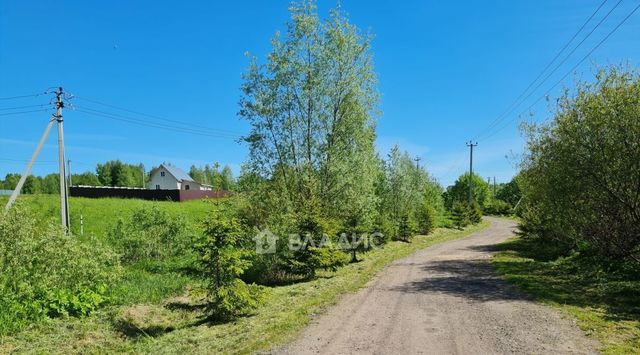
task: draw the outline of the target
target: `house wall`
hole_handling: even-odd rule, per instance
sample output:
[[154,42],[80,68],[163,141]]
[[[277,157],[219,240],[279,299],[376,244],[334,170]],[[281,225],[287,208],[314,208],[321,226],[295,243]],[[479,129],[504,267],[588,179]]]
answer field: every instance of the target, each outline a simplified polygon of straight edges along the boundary
[[189,186],[189,190],[197,190],[195,191],[203,190],[203,189],[202,185],[196,182],[192,181],[181,181],[183,182],[179,183],[179,189],[182,190],[187,190],[186,186],[188,185]]
[[[148,188],[153,190],[157,188],[158,184],[162,190],[170,190],[181,189],[180,183],[162,166],[154,171],[154,173],[151,177],[150,184],[149,182]],[[162,176],[162,172],[164,172],[164,176]]]

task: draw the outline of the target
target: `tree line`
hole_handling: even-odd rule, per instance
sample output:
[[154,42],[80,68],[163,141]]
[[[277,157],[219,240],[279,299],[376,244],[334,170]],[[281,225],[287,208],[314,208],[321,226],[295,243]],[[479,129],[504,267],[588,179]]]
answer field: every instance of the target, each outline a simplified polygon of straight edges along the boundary
[[[76,186],[80,185],[87,186],[135,187],[147,187],[153,171],[156,167],[146,172],[143,164],[128,164],[116,159],[96,165],[95,172],[89,171],[71,175],[71,185]],[[220,190],[231,191],[235,189],[235,178],[229,166],[225,165],[221,170],[219,163],[215,163],[211,166],[205,165],[202,169],[192,165],[189,174],[195,181],[211,185],[214,190]],[[52,173],[44,176],[28,176],[21,192],[25,194],[59,194],[59,173]],[[0,179],[0,189],[9,190],[15,189],[22,174],[17,173],[8,173],[4,179]]]

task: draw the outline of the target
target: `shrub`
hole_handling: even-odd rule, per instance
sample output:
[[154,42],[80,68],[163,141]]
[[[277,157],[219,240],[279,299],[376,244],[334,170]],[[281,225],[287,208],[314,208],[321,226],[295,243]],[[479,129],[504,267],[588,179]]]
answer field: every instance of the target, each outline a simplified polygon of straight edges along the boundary
[[560,240],[569,245],[587,243],[607,257],[640,260],[640,205],[637,200],[640,189],[640,119],[640,72],[613,67],[599,72],[592,83],[578,83],[575,93],[566,92],[558,101],[557,111],[553,120],[546,124],[524,127],[527,138],[527,152],[524,156],[523,167],[518,183],[524,197],[522,203],[528,205],[527,212],[522,212],[524,228],[550,239]]
[[387,243],[395,233],[394,227],[386,214],[380,213],[375,220],[372,232],[371,238],[371,243],[377,246],[381,246]]
[[15,331],[32,322],[44,318],[64,315],[75,316],[87,315],[104,302],[107,287],[119,277],[121,271],[116,254],[93,240],[90,246],[71,236],[66,236],[58,226],[53,224],[42,224],[31,212],[16,204],[6,216],[0,217],[0,335]]
[[452,204],[452,216],[453,222],[457,229],[461,229],[465,227],[471,223],[469,216],[469,211],[465,204],[457,201]]
[[427,235],[433,231],[435,227],[436,223],[436,212],[434,208],[430,204],[425,202],[422,205],[418,211],[417,216],[418,232],[424,235]]
[[511,205],[507,202],[501,200],[495,199],[486,207],[485,212],[490,215],[511,215],[513,211]]
[[467,210],[468,208],[468,213],[469,219],[472,224],[477,224],[481,222],[482,220],[482,216],[483,214],[479,204],[477,202],[473,201],[471,205],[466,205]]
[[172,217],[165,212],[155,207],[144,207],[135,211],[129,220],[120,219],[112,229],[108,231],[108,238],[120,254],[123,262],[132,263],[144,260],[157,260],[172,256],[183,255],[192,249],[193,236],[188,224],[182,216]]
[[398,231],[397,238],[402,241],[406,242],[410,242],[416,230],[416,226],[413,219],[410,215],[406,214],[401,216],[400,220],[398,224]]
[[242,248],[243,241],[241,229],[235,219],[227,218],[219,213],[215,213],[206,223],[204,231],[205,237],[202,243],[198,246],[203,273],[207,279],[208,283],[207,287],[209,302],[206,310],[214,320],[228,320],[250,312],[260,304],[263,292],[260,287],[254,284],[248,285],[239,278],[250,265],[249,255],[248,251]]
[[326,245],[330,237],[323,232],[325,228],[318,217],[311,215],[300,217],[296,234],[299,239],[295,250],[293,251],[284,265],[287,271],[293,274],[308,278],[314,277],[317,270],[328,270],[335,271],[339,267],[345,265],[347,261],[343,252]]

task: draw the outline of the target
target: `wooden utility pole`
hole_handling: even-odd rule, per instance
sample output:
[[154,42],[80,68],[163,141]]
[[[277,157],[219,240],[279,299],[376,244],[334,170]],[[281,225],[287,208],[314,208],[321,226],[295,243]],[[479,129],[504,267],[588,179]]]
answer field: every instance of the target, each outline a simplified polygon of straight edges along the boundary
[[416,156],[414,159],[415,162],[416,160],[416,169],[420,169],[420,167],[419,163],[421,159],[419,156]]
[[469,203],[471,206],[473,199],[473,195],[472,191],[473,187],[473,182],[472,178],[473,174],[473,148],[477,146],[478,145],[477,141],[475,144],[471,141],[470,141],[466,144],[470,149],[470,158],[469,179],[469,191],[468,193]]

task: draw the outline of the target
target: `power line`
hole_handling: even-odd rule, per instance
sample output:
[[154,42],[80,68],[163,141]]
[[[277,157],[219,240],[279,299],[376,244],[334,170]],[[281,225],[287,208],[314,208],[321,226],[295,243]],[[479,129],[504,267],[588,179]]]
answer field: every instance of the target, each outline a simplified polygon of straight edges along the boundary
[[15,112],[1,113],[0,112],[0,116],[16,115],[21,114],[31,113],[38,112],[42,112],[51,110],[49,109],[41,109],[39,110],[32,110]]
[[506,122],[506,124],[502,126],[487,136],[482,139],[485,141],[505,128],[512,122],[524,113],[532,108],[536,104],[545,97],[569,75],[573,72],[592,54],[614,33],[640,8],[640,3],[620,22],[595,46],[578,62],[564,75],[542,95],[535,100],[532,104],[522,111],[516,116]]
[[623,0],[619,0],[591,30],[564,58],[543,80],[539,82],[537,86],[527,95],[526,95],[529,90],[545,73],[568,47],[605,4],[609,0],[604,0],[596,9],[562,48],[536,77],[525,89],[508,107],[505,111],[501,114],[476,136],[476,139],[480,139],[484,135],[488,134],[490,130],[496,126],[502,121],[514,110],[524,102],[543,84],[547,81],[549,77],[559,69],[569,58],[595,31],[620,4]]
[[[30,161],[28,160],[11,159],[5,158],[0,158],[0,161],[4,161],[4,162],[20,164],[27,163]],[[57,161],[37,161],[33,163],[36,164],[57,164]]]
[[40,105],[32,105],[20,106],[14,107],[0,108],[0,111],[13,110],[29,108],[39,107],[50,106],[47,104],[42,104]]
[[176,132],[219,138],[238,139],[242,137],[228,134],[207,132],[200,130],[168,125],[157,123],[128,116],[121,115],[83,107],[76,107],[77,111],[100,117],[108,118],[113,120],[136,124],[142,126],[166,130]]
[[8,97],[0,97],[0,100],[6,100],[19,99],[24,98],[35,97],[45,94],[43,93],[39,93],[37,94],[23,95]]
[[219,132],[227,134],[241,135],[241,133],[223,129],[212,128],[196,124],[186,123],[182,121],[170,119],[165,117],[154,115],[148,114],[141,112],[125,108],[91,99],[83,97],[73,96],[76,98],[89,102],[107,107],[118,110],[130,113],[167,122],[174,123],[182,125],[189,125],[190,127],[194,127],[215,132]]

